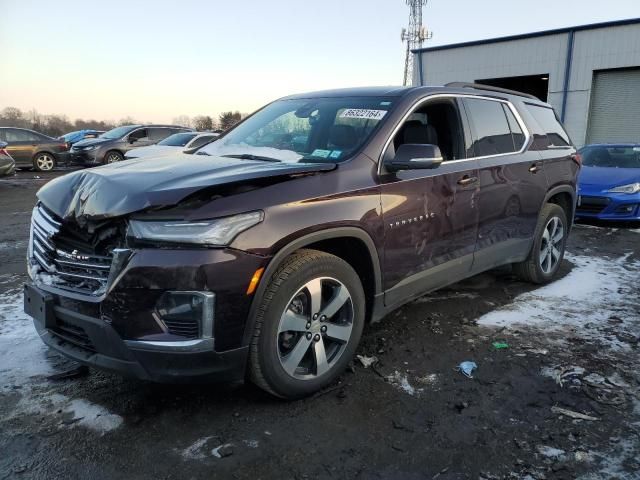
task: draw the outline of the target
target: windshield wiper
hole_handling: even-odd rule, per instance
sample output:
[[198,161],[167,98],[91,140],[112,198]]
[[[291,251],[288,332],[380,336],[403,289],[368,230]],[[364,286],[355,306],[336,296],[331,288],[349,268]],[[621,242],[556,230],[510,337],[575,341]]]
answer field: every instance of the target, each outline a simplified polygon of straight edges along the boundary
[[235,154],[221,155],[224,157],[235,158],[245,160],[254,160],[272,162],[281,162],[281,160],[270,157],[256,155],[244,153],[245,154]]

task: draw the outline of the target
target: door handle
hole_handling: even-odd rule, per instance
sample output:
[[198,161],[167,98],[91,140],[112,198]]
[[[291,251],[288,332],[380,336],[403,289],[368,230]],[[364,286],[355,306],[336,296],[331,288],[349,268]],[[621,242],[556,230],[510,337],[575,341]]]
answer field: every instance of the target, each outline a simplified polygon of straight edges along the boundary
[[473,184],[477,182],[478,178],[474,176],[475,177],[471,177],[467,175],[465,175],[465,176],[458,180],[457,183],[462,186],[465,186]]
[[535,163],[534,163],[528,169],[530,173],[536,173],[540,170],[542,169],[542,165]]

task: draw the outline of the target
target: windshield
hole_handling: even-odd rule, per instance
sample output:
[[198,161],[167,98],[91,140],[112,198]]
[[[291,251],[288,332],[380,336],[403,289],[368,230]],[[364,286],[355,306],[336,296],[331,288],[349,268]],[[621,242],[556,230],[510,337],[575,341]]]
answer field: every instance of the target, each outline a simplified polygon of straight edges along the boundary
[[582,150],[582,162],[584,166],[619,168],[640,168],[640,146],[591,146]]
[[158,145],[173,146],[184,146],[198,134],[196,133],[177,133],[170,136],[158,143]]
[[121,138],[128,133],[138,127],[136,126],[120,126],[122,127],[117,127],[102,134],[99,138],[112,139],[117,139]]
[[313,162],[340,162],[352,156],[369,138],[374,130],[381,122],[392,106],[392,101],[385,98],[361,97],[344,97],[342,98],[326,98],[279,100],[267,106],[230,131],[220,139],[202,148],[198,153],[223,156],[240,156],[244,158],[290,162],[306,161]]

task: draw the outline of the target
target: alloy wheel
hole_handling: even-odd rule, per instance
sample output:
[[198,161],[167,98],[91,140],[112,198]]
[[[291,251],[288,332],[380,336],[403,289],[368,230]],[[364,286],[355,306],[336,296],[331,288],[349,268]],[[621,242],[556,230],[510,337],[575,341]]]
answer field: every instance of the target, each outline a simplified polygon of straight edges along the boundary
[[353,303],[350,292],[342,282],[330,277],[313,278],[301,287],[291,299],[279,322],[277,338],[277,349],[281,366],[289,376],[301,380],[315,379],[331,370],[343,353],[352,334],[354,315]]
[[554,215],[547,223],[543,231],[542,239],[540,247],[539,263],[542,270],[546,275],[554,270],[558,264],[561,258],[564,238],[564,226],[562,220],[558,217]]
[[110,153],[107,157],[106,159],[106,163],[109,164],[114,163],[120,161],[120,157],[118,154],[114,153]]
[[48,171],[53,169],[54,165],[54,160],[52,156],[48,154],[40,154],[36,159],[36,164],[39,170],[44,171]]

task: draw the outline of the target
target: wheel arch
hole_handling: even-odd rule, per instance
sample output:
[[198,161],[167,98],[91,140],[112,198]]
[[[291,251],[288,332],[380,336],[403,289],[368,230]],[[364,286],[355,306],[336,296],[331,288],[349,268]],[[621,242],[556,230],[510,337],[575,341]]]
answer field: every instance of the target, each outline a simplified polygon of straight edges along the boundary
[[255,314],[270,278],[285,258],[302,248],[322,251],[337,256],[351,265],[363,281],[363,287],[365,291],[367,315],[367,322],[372,318],[375,297],[382,292],[382,273],[377,249],[370,235],[362,229],[357,227],[336,227],[302,236],[292,241],[280,249],[269,262],[266,267],[252,300],[243,337],[243,345],[249,345],[254,328]]
[[576,200],[576,196],[575,189],[568,185],[561,185],[553,188],[547,192],[544,203],[551,203],[559,205],[565,212],[569,224],[567,228],[571,229],[575,212]]
[[57,154],[50,150],[46,149],[38,149],[32,156],[32,162],[33,160],[34,162],[38,155],[43,154],[48,154],[52,156],[56,161],[56,163],[58,159]]

